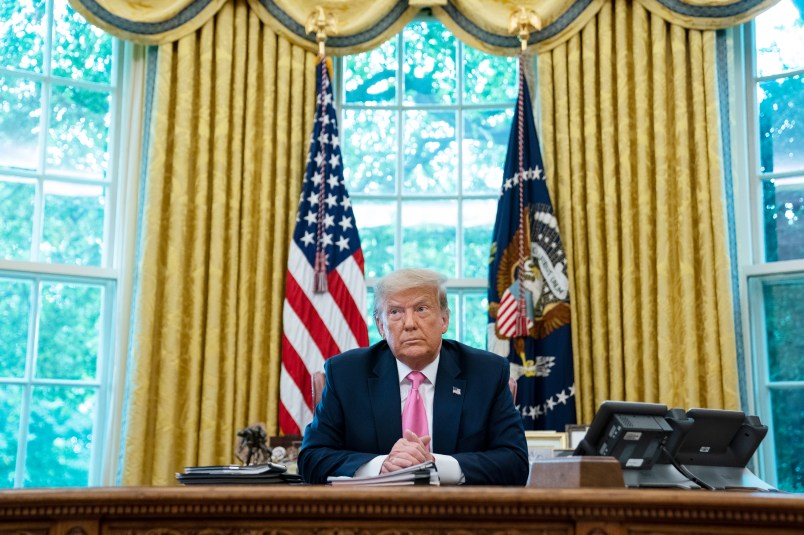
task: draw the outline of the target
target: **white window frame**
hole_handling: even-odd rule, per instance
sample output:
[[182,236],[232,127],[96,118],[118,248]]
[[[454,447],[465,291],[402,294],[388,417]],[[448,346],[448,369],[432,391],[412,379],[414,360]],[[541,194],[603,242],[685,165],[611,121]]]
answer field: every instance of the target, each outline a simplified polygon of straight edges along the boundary
[[[23,487],[31,393],[33,386],[51,385],[85,386],[96,390],[96,411],[93,415],[92,438],[88,478],[88,486],[115,484],[123,408],[131,297],[135,266],[134,260],[139,200],[139,182],[142,139],[146,61],[145,48],[113,38],[112,71],[109,84],[111,120],[108,145],[109,161],[103,185],[108,188],[108,203],[105,221],[102,266],[83,266],[0,259],[0,277],[33,281],[35,285],[51,282],[77,283],[101,286],[104,290],[104,300],[101,306],[101,338],[95,379],[85,381],[36,379],[32,377],[35,333],[33,327],[38,321],[38,292],[33,292],[29,315],[28,351],[24,379],[4,379],[2,383],[23,386],[23,392],[18,439],[14,487]],[[44,74],[10,71],[0,66],[0,71],[42,82],[42,110],[40,144],[47,134],[49,117],[50,56],[53,22],[53,0],[48,0],[46,18],[48,29],[44,46]],[[35,172],[2,168],[3,175],[37,179],[38,196],[42,196],[41,185],[50,175],[41,163]],[[41,202],[36,203],[32,254],[38,249],[41,212]],[[73,80],[72,85],[80,87],[98,87],[91,83]]]
[[[769,430],[756,455],[757,473],[764,480],[775,487],[778,483],[775,453],[777,449],[774,435],[770,395],[772,389],[804,388],[804,382],[781,382],[769,380],[768,351],[766,340],[763,283],[804,276],[804,259],[768,262],[764,258],[765,245],[762,182],[758,170],[759,132],[756,82],[774,77],[756,77],[755,38],[755,24],[750,22],[742,26],[728,30],[730,49],[729,59],[734,77],[728,85],[735,92],[730,105],[732,110],[731,147],[733,166],[734,202],[735,214],[749,214],[749,218],[736,216],[734,221],[737,238],[737,272],[743,337],[741,341],[746,352],[743,370],[748,398],[743,400],[746,410],[752,414],[757,414]],[[779,173],[768,175],[782,177],[800,173]],[[804,74],[804,70],[784,74]]]
[[[456,111],[456,139],[459,177],[463,176],[463,110],[502,109],[502,105],[464,103],[461,96],[459,104],[414,106],[401,103],[401,99],[404,94],[404,75],[401,70],[404,63],[404,30],[391,39],[398,39],[396,50],[398,69],[396,75],[397,101],[392,104],[370,105],[370,109],[389,110],[395,112],[398,127],[396,168],[397,186],[394,194],[378,195],[365,195],[358,192],[349,192],[353,205],[364,199],[395,202],[397,207],[394,229],[394,269],[401,269],[402,247],[402,204],[408,200],[419,200],[434,201],[453,200],[458,203],[456,234],[456,265],[458,273],[463,273],[463,227],[464,220],[463,215],[464,200],[498,200],[499,190],[486,194],[463,193],[462,180],[458,178],[458,191],[454,194],[434,195],[402,193],[399,184],[403,177],[404,155],[403,138],[404,134],[403,119],[405,111],[419,109],[427,111]],[[450,325],[455,327],[455,340],[464,341],[468,327],[465,322],[464,297],[468,295],[481,295],[486,300],[488,295],[488,278],[468,278],[449,276],[446,284],[449,299],[456,301],[455,309],[451,308]],[[343,112],[347,109],[361,109],[366,106],[345,104],[343,80],[343,60],[337,57],[334,63],[337,110],[341,138],[345,138],[343,130]],[[464,89],[464,62],[456,60],[456,95],[462,96]],[[376,329],[369,310],[367,316],[370,338],[376,340]],[[439,22],[435,18],[421,13],[413,21]],[[371,296],[378,279],[367,277],[366,282]],[[462,48],[468,46],[455,36],[459,50],[457,58],[462,58]],[[504,178],[500,169],[500,187]],[[511,110],[516,106],[513,100],[510,104]]]

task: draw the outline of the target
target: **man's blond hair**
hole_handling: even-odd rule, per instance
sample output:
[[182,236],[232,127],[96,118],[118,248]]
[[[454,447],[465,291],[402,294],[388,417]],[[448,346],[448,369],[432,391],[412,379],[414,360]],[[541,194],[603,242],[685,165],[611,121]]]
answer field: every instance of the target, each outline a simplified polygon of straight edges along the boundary
[[442,312],[449,314],[446,286],[447,277],[434,270],[423,268],[407,268],[395,271],[379,279],[374,288],[374,304],[373,313],[375,320],[379,321],[385,302],[390,295],[415,288],[431,288],[437,290],[439,306]]

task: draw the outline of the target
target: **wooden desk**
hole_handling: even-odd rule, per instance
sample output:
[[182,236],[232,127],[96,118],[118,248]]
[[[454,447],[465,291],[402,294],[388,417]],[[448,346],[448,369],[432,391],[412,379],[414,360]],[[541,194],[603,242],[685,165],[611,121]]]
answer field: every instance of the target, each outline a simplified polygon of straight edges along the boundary
[[101,534],[345,534],[501,533],[591,535],[804,534],[804,495],[672,490],[491,488],[479,487],[443,487],[336,488],[317,486],[220,487],[177,487],[14,490],[0,491],[0,535],[13,533],[66,535]]

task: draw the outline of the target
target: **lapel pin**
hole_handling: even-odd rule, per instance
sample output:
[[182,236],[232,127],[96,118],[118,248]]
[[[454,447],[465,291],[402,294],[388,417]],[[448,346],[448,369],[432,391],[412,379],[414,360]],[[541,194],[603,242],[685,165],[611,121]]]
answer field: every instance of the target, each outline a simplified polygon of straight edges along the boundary
[[461,395],[461,389],[458,387],[453,386],[452,391],[453,394],[456,395]]

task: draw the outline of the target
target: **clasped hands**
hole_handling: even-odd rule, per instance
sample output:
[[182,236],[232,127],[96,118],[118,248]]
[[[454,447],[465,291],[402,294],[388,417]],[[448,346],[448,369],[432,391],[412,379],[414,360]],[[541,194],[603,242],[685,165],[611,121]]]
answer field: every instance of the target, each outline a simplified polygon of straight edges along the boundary
[[403,433],[403,437],[398,440],[382,464],[381,474],[392,472],[398,470],[429,461],[435,461],[433,454],[429,451],[428,446],[432,438],[427,435],[420,437],[410,430],[406,429]]

